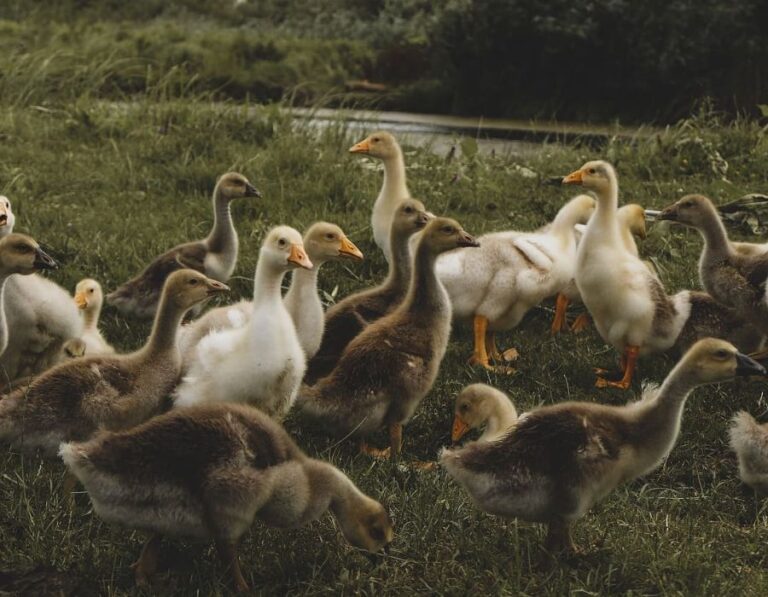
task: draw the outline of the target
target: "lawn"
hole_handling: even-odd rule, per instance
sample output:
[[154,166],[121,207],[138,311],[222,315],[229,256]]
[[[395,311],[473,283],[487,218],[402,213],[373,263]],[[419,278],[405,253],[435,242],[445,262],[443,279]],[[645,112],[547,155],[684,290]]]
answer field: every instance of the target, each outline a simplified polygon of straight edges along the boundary
[[[397,533],[392,552],[377,567],[345,545],[330,516],[299,530],[280,532],[255,525],[242,544],[241,557],[246,577],[260,594],[369,594],[600,594],[767,595],[768,508],[740,485],[725,434],[730,416],[742,407],[763,418],[768,408],[762,382],[740,382],[697,390],[688,403],[680,439],[664,467],[614,493],[575,527],[575,539],[589,554],[568,563],[549,565],[541,550],[540,526],[497,519],[477,510],[461,490],[440,471],[408,471],[356,454],[356,446],[301,427],[289,418],[286,427],[308,453],[335,463],[369,494],[389,505]],[[16,229],[34,235],[63,266],[51,276],[70,290],[81,277],[92,276],[110,290],[140,269],[149,259],[175,243],[205,236],[211,221],[209,197],[217,175],[233,168],[245,174],[264,193],[261,200],[240,200],[233,208],[242,248],[230,300],[249,295],[259,244],[267,229],[282,222],[303,230],[319,218],[338,223],[367,256],[361,265],[327,264],[319,281],[329,301],[382,279],[386,264],[371,240],[370,210],[382,178],[376,163],[345,152],[355,140],[339,125],[320,132],[291,122],[276,109],[156,98],[115,105],[85,98],[65,104],[6,106],[0,109],[0,192],[11,197],[17,216]],[[590,158],[603,157],[617,164],[623,201],[661,208],[687,192],[703,192],[721,203],[768,187],[768,142],[757,124],[741,121],[727,126],[705,113],[650,139],[610,142],[602,147],[547,145],[524,157],[467,155],[449,160],[424,148],[405,148],[410,188],[433,212],[455,217],[473,235],[501,229],[532,229],[549,221],[573,190],[542,183],[571,171]],[[62,494],[63,467],[58,463],[0,448],[0,571],[19,572],[42,566],[64,586],[81,595],[137,594],[129,566],[140,552],[142,535],[100,523],[83,493],[72,508]],[[614,366],[616,356],[594,332],[550,338],[551,304],[533,311],[518,329],[503,336],[502,345],[518,347],[521,356],[515,376],[496,376],[466,365],[471,346],[469,330],[456,328],[436,384],[405,431],[404,453],[410,458],[433,459],[450,438],[453,398],[465,384],[483,380],[508,392],[520,411],[569,399],[619,404],[638,396],[641,382],[659,383],[675,361],[670,355],[642,359],[637,383],[630,392],[594,389],[593,366]],[[211,546],[170,540],[165,543],[167,557],[155,587],[158,594],[224,594],[229,588]],[[694,232],[653,228],[640,250],[657,264],[669,292],[698,286],[695,263],[702,243]],[[108,339],[125,351],[141,345],[149,327],[105,310],[102,324]]]

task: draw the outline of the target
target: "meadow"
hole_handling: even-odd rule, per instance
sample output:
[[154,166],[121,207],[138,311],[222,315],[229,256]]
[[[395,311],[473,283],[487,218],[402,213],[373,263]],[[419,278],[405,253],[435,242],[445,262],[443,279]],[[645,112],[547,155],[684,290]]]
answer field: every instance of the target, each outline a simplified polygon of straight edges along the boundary
[[[285,426],[308,453],[330,461],[348,473],[361,489],[389,506],[397,534],[390,553],[376,566],[347,546],[329,516],[300,530],[280,532],[255,525],[240,549],[245,576],[258,594],[362,594],[683,595],[768,595],[768,507],[741,486],[725,432],[731,415],[742,408],[764,419],[768,409],[763,382],[741,382],[697,390],[689,401],[679,442],[666,463],[653,474],[618,490],[575,526],[575,539],[588,555],[552,565],[540,547],[543,533],[538,525],[497,519],[480,512],[442,471],[407,470],[357,454],[355,442],[341,442],[289,419]],[[249,296],[260,241],[269,228],[282,222],[302,230],[318,219],[338,223],[367,256],[361,265],[327,264],[319,280],[327,302],[382,279],[386,268],[369,228],[370,210],[381,181],[380,164],[345,151],[356,141],[342,123],[321,132],[292,122],[278,108],[216,103],[197,98],[167,100],[151,94],[132,102],[116,104],[89,98],[43,105],[25,101],[0,107],[0,192],[11,198],[17,217],[16,230],[32,234],[62,265],[51,277],[70,290],[80,278],[90,275],[110,290],[140,269],[150,258],[176,243],[205,236],[211,221],[209,197],[217,175],[233,169],[244,173],[263,192],[263,199],[236,202],[233,213],[241,241],[241,256],[227,301]],[[473,235],[501,229],[533,229],[548,222],[573,191],[544,183],[600,156],[618,167],[622,200],[660,209],[688,192],[703,192],[721,203],[768,187],[768,141],[760,125],[746,120],[727,124],[704,112],[655,136],[608,142],[602,146],[548,144],[525,156],[475,154],[467,141],[462,155],[449,159],[423,148],[405,147],[410,189],[435,213],[455,217]],[[104,524],[93,514],[86,494],[77,494],[74,509],[62,493],[63,466],[1,447],[0,458],[0,590],[43,595],[45,586],[78,595],[139,595],[129,565],[138,557],[142,535]],[[615,367],[616,356],[594,332],[550,337],[551,303],[534,310],[518,329],[502,336],[503,347],[516,346],[521,354],[514,376],[497,375],[468,366],[472,337],[467,329],[456,327],[437,382],[405,430],[405,457],[431,460],[449,442],[454,396],[468,383],[483,381],[507,391],[520,411],[569,399],[619,404],[638,396],[643,383],[661,382],[675,360],[666,355],[641,360],[640,374],[631,391],[595,390],[592,367]],[[170,540],[154,593],[182,595],[228,594],[228,580],[209,545]],[[695,263],[702,243],[696,233],[653,226],[640,251],[655,263],[669,292],[698,286]],[[126,320],[107,307],[101,320],[107,338],[125,351],[142,345],[149,325]]]

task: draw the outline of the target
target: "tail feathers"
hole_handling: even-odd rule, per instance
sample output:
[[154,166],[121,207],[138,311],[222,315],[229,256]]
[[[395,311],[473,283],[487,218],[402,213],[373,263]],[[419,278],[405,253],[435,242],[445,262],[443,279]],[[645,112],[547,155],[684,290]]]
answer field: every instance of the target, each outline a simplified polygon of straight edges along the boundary
[[764,493],[768,493],[768,428],[757,423],[753,417],[746,412],[742,411],[734,416],[730,432],[730,443],[738,458],[740,477],[747,484]]

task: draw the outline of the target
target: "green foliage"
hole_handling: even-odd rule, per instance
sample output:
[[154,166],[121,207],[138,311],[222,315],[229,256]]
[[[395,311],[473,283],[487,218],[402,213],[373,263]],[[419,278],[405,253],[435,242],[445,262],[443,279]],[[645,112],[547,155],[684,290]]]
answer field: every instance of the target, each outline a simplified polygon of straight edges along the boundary
[[[536,525],[503,520],[481,513],[443,472],[402,471],[356,454],[356,447],[289,419],[287,427],[307,453],[335,462],[366,492],[388,504],[397,530],[392,552],[375,568],[344,543],[330,516],[303,529],[278,531],[256,524],[240,548],[245,574],[259,593],[352,594],[601,594],[762,595],[768,593],[766,550],[768,509],[740,488],[726,438],[727,419],[741,407],[763,417],[767,407],[762,383],[742,383],[698,389],[687,404],[680,441],[661,470],[618,491],[576,525],[576,539],[590,554],[570,562],[551,565],[541,551],[542,530]],[[211,222],[209,195],[217,175],[232,168],[243,172],[264,192],[264,199],[238,201],[232,206],[242,245],[230,301],[249,295],[259,245],[267,229],[282,222],[303,229],[318,218],[339,223],[367,256],[360,265],[326,264],[319,277],[326,298],[340,297],[383,278],[386,264],[370,238],[370,208],[382,181],[375,161],[346,153],[361,134],[351,135],[341,123],[322,130],[287,120],[278,110],[159,98],[120,105],[82,98],[77,103],[47,107],[2,107],[0,118],[0,192],[12,198],[19,229],[44,242],[64,265],[51,276],[69,289],[83,276],[94,276],[109,290],[133,275],[155,255],[176,243],[206,235]],[[688,192],[704,192],[722,203],[768,185],[768,151],[757,124],[739,122],[723,127],[712,113],[704,112],[656,137],[611,142],[600,154],[585,147],[542,145],[523,155],[472,155],[472,142],[463,141],[465,155],[451,160],[406,145],[410,189],[435,213],[454,216],[473,234],[505,229],[534,229],[550,220],[572,191],[539,183],[570,171],[588,159],[607,156],[617,163],[623,199],[659,209]],[[143,535],[100,522],[83,494],[72,509],[62,495],[62,465],[0,448],[0,571],[17,571],[45,563],[76,582],[78,595],[137,595],[129,566],[137,557]],[[466,366],[472,332],[457,324],[436,384],[405,431],[405,455],[430,460],[449,440],[453,397],[467,383],[486,380],[508,392],[520,411],[569,399],[619,404],[638,395],[639,384],[630,392],[594,390],[592,366],[614,366],[616,356],[594,332],[550,338],[551,304],[532,311],[520,327],[500,337],[501,347],[517,346],[521,354],[516,376],[499,376]],[[209,545],[169,539],[154,592],[165,595],[226,594],[227,578]],[[668,292],[698,286],[695,264],[702,243],[697,234],[680,230],[665,233],[654,225],[641,250],[659,264]],[[149,326],[124,319],[107,307],[102,324],[108,339],[125,350],[143,343]],[[685,139],[698,136],[710,144],[728,164],[726,183],[703,152],[694,162]],[[639,380],[662,381],[674,360],[664,356],[642,359]]]

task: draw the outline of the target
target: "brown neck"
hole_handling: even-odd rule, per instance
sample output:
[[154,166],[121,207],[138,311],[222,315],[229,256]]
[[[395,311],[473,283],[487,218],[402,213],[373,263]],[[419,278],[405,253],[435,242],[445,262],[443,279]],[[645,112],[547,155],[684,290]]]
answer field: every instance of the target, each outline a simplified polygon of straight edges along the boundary
[[732,252],[729,239],[724,225],[721,219],[713,208],[708,209],[707,216],[699,230],[704,239],[707,251],[713,254],[722,255],[727,255]]
[[178,350],[176,339],[179,327],[184,315],[188,309],[181,307],[169,298],[168,294],[164,292],[161,298],[159,306],[154,321],[151,333],[144,350],[145,354],[154,356]]
[[446,306],[446,298],[445,293],[435,273],[436,254],[432,252],[431,247],[422,238],[417,247],[415,255],[412,275],[408,293],[399,309],[422,314],[424,320],[431,320],[433,315],[441,312]]
[[390,244],[391,256],[388,275],[383,285],[390,289],[405,291],[410,282],[412,271],[412,259],[409,246],[410,234],[406,232],[392,229],[390,236]]
[[214,190],[213,198],[214,222],[212,230],[207,239],[208,249],[214,253],[231,253],[237,250],[237,234],[231,216],[229,201],[217,186]]

